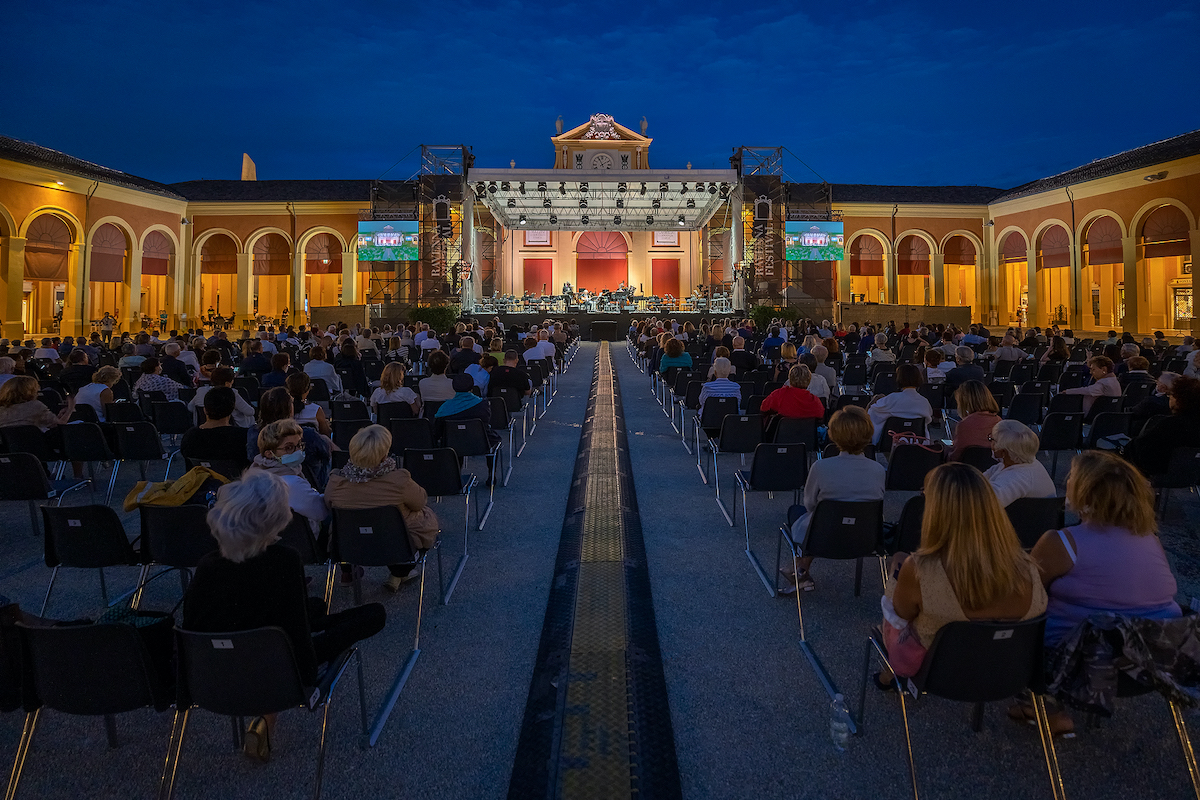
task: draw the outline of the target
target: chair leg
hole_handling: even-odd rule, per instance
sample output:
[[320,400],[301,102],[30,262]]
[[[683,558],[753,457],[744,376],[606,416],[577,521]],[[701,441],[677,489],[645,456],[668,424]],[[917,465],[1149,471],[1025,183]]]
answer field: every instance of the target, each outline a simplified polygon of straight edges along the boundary
[[1038,694],[1033,694],[1032,698],[1035,714],[1035,720],[1038,727],[1046,764],[1052,787],[1052,795],[1055,800],[1065,800],[1065,792],[1054,744],[1053,736],[1048,720],[1043,697]]
[[366,704],[364,675],[363,670],[361,650],[355,649],[355,657],[357,664],[357,677],[359,700],[361,722],[364,736],[369,733],[369,722]]
[[36,500],[29,500],[28,504],[31,520],[32,532],[35,537],[39,536],[41,532],[39,523],[38,504]]
[[52,571],[51,577],[49,582],[39,616],[44,617],[57,574],[59,570],[59,566],[55,566]]
[[105,501],[105,505],[110,505],[112,496],[119,473],[122,462],[119,458],[113,465],[107,490]]
[[1175,702],[1171,701],[1170,706],[1172,715],[1183,751],[1185,761],[1196,797],[1200,800],[1200,770],[1197,765],[1197,761],[1181,709]]
[[314,790],[313,796],[314,800],[319,800],[322,791],[324,767],[326,749],[328,725],[331,703],[328,698],[324,705],[321,727],[319,748],[318,752]]
[[26,716],[13,767],[6,793],[5,800],[12,800],[15,796],[37,723],[41,709],[29,712]]
[[174,719],[167,752],[160,781],[159,794],[159,800],[170,800],[173,794],[177,772],[181,755],[188,718],[190,712],[186,709],[182,711],[177,710]]
[[902,720],[904,730],[907,752],[908,764],[914,800],[919,800],[919,796],[915,764],[911,734],[907,713],[907,704],[905,698],[905,693],[902,688],[898,693],[900,701]]

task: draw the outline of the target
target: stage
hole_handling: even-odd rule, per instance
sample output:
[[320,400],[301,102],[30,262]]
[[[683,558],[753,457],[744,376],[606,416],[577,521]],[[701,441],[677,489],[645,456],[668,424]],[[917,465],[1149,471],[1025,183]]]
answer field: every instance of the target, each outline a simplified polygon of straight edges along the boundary
[[[713,315],[707,313],[685,312],[623,312],[618,313],[548,314],[520,313],[490,314],[471,314],[485,325],[494,317],[498,317],[507,329],[514,325],[527,325],[544,322],[548,319],[561,320],[574,320],[580,327],[580,335],[582,339],[590,341],[611,340],[624,340],[632,320],[644,320],[652,317],[673,319],[682,324],[690,321],[697,329],[702,319],[710,321],[735,316],[731,314]],[[593,335],[593,326],[601,322],[597,337]],[[615,324],[615,335],[611,327],[607,332],[602,328]]]

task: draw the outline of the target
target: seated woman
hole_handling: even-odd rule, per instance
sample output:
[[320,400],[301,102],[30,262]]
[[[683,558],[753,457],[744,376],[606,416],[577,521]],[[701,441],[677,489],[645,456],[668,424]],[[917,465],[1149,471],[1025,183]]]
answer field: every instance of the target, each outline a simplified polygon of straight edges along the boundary
[[308,375],[302,372],[294,372],[287,377],[284,385],[293,401],[293,418],[302,425],[314,425],[318,432],[327,437],[332,436],[332,427],[325,414],[324,409],[315,402],[311,402],[307,399],[312,387],[312,380]]
[[198,368],[196,380],[197,385],[202,386],[212,382],[212,375],[215,370],[221,368],[221,354],[219,350],[211,349],[204,352],[202,356],[200,365]]
[[[864,410],[856,406],[849,406],[834,413],[829,423],[828,437],[839,449],[839,455],[817,460],[810,469],[804,490],[804,505],[791,508],[789,518],[794,519],[791,528],[793,539],[803,543],[813,513],[822,500],[857,501],[883,500],[886,470],[882,465],[864,455],[864,450],[873,437],[872,423]],[[799,575],[794,574],[786,567],[780,573],[802,591],[814,591],[815,584],[811,576],[812,557],[798,559]],[[796,588],[784,587],[784,594],[791,594]]]
[[87,405],[95,410],[99,422],[106,422],[105,410],[107,404],[116,402],[111,388],[123,378],[120,371],[117,367],[105,366],[94,372],[91,383],[81,387],[75,395],[75,406]]
[[302,467],[305,457],[302,426],[291,419],[282,419],[264,426],[258,434],[257,440],[259,453],[254,457],[250,468],[268,471],[282,479],[287,488],[289,505],[293,511],[309,519],[314,533],[329,516],[321,495],[303,474]]
[[[1157,534],[1154,495],[1149,483],[1132,465],[1112,453],[1091,449],[1074,458],[1067,480],[1067,505],[1082,519],[1079,525],[1045,533],[1031,551],[1049,595],[1044,642],[1049,649],[1058,645],[1079,623],[1098,612],[1110,612],[1133,617],[1164,619],[1179,617],[1182,613],[1174,598],[1178,587]],[[1071,729],[1070,716],[1061,711],[1051,717],[1052,728],[1057,733]],[[1022,706],[1013,706],[1009,714],[1016,719],[1033,718]]]
[[[240,480],[220,487],[207,521],[220,549],[201,558],[184,599],[182,627],[193,632],[233,632],[271,626],[282,628],[290,640],[302,683],[307,686],[316,685],[319,665],[328,662],[354,644],[383,630],[387,614],[380,603],[366,604],[329,615],[322,599],[307,597],[304,567],[296,551],[279,543],[279,535],[292,520],[287,489],[280,479],[264,470],[251,470]],[[249,725],[243,746],[246,755],[268,762],[276,714],[253,718]]]
[[[952,622],[974,620],[1026,620],[1039,616],[1046,608],[1046,595],[1034,560],[1023,551],[1011,523],[979,470],[965,464],[947,463],[929,472],[924,483],[925,501],[920,550],[910,556],[900,553],[896,556],[882,603],[884,614],[883,635],[895,674],[906,678],[916,674],[939,629]],[[875,676],[880,689],[890,688],[892,676],[885,673]]]
[[897,360],[895,354],[891,352],[888,346],[888,336],[884,333],[879,333],[874,336],[874,348],[869,351],[866,362],[868,366],[880,362],[894,362]]
[[1057,493],[1054,483],[1046,469],[1036,458],[1040,444],[1037,434],[1024,424],[1016,420],[1001,420],[994,425],[990,435],[993,454],[1000,462],[986,471],[984,475],[992,487],[1002,508],[1018,499],[1055,497]]
[[762,402],[760,409],[766,423],[775,415],[791,418],[804,418],[823,419],[826,410],[821,400],[809,391],[812,376],[809,367],[798,363],[788,374],[788,383],[770,393]]
[[430,354],[427,365],[431,374],[419,381],[418,388],[422,402],[450,400],[455,394],[452,383],[446,372],[449,365],[449,357],[443,352],[437,351]]
[[118,367],[123,369],[138,367],[145,360],[146,356],[135,353],[135,346],[131,343],[124,343],[121,348],[121,357],[118,362]]
[[772,381],[783,382],[787,380],[791,369],[798,363],[798,355],[796,345],[789,341],[780,345],[780,351],[779,360],[775,365],[772,377]]
[[332,364],[325,360],[327,351],[323,346],[314,346],[309,353],[310,358],[304,365],[303,370],[313,380],[323,380],[330,395],[340,392],[342,388],[340,377]]
[[[491,412],[490,405],[472,391],[475,381],[468,375],[460,374],[452,376],[452,383],[455,393],[452,398],[441,404],[435,415],[436,438],[441,439],[445,423],[473,419],[481,420],[490,448],[501,442],[500,436],[491,428]],[[488,477],[487,486],[493,483],[494,457],[490,454],[487,458]]]
[[1126,444],[1123,455],[1147,477],[1155,477],[1166,473],[1176,447],[1200,447],[1200,379],[1182,376],[1170,381],[1170,388],[1167,394],[1170,414],[1147,423],[1139,435]]
[[933,412],[929,401],[917,391],[922,384],[920,372],[916,366],[911,364],[903,364],[897,367],[895,375],[898,391],[884,396],[877,396],[868,408],[868,413],[874,428],[874,437],[871,444],[878,444],[886,420],[891,417],[907,419],[923,419],[927,426],[932,420]]
[[956,461],[961,459],[967,447],[990,447],[992,430],[1000,420],[998,404],[988,388],[980,381],[970,380],[963,383],[955,392],[955,404],[961,419],[954,431],[952,447],[947,460]]
[[409,405],[414,416],[419,415],[420,411],[420,397],[411,389],[404,386],[405,372],[404,364],[397,362],[386,364],[383,370],[379,387],[374,390],[369,401],[372,412],[378,414],[380,404],[392,403],[405,403]]
[[277,352],[271,356],[271,370],[262,377],[260,384],[262,388],[270,388],[284,386],[291,366],[289,353],[284,352]]
[[[247,457],[252,460],[260,454],[259,433],[269,425],[279,420],[294,420],[294,403],[286,388],[277,387],[261,393],[258,409],[258,425],[247,430]],[[307,470],[318,490],[322,490],[327,482],[332,462],[333,443],[314,428],[296,425],[301,431],[303,446],[302,467]]]
[[1044,353],[1039,361],[1040,366],[1049,363],[1066,364],[1070,358],[1070,351],[1063,337],[1061,336],[1053,336],[1049,349]]
[[[367,509],[393,505],[399,508],[403,518],[410,545],[415,552],[434,547],[439,530],[438,518],[427,504],[427,493],[412,478],[406,469],[399,468],[389,454],[392,441],[391,431],[379,425],[372,425],[358,431],[349,443],[349,461],[345,467],[332,473],[324,495],[325,502],[330,509]],[[396,593],[404,582],[417,576],[414,563],[388,565],[391,576],[383,587]]]
[[926,351],[923,357],[926,383],[937,380],[945,381],[947,370],[951,368],[952,362],[947,362],[945,353],[939,349],[934,348]]
[[68,398],[66,405],[57,415],[38,399],[40,388],[38,381],[34,377],[17,375],[0,384],[0,427],[23,425],[33,425],[45,432],[61,424],[67,424],[74,409],[74,398]]
[[1091,408],[1096,398],[1101,396],[1120,397],[1123,389],[1114,373],[1114,362],[1106,356],[1097,356],[1088,360],[1087,364],[1093,381],[1091,385],[1063,390],[1062,394],[1076,394],[1083,395],[1083,409],[1086,414]]
[[691,355],[685,351],[684,343],[680,340],[672,337],[667,339],[664,346],[664,353],[660,359],[659,366],[659,373],[664,374],[672,367],[677,367],[689,369],[694,365]]
[[711,381],[715,376],[715,370],[714,366],[717,359],[723,358],[728,361],[730,353],[729,348],[723,346],[717,346],[713,351],[713,362],[710,366],[706,378],[707,381]]
[[148,357],[141,362],[140,367],[142,374],[135,382],[132,388],[136,396],[144,392],[158,391],[163,393],[168,401],[178,400],[178,390],[185,387],[175,381],[163,375],[160,361],[153,357]]
[[180,449],[186,459],[224,461],[232,462],[243,468],[249,465],[246,449],[246,431],[232,423],[237,395],[230,387],[213,387],[205,393],[203,406],[206,419],[202,425],[190,429],[183,436]]

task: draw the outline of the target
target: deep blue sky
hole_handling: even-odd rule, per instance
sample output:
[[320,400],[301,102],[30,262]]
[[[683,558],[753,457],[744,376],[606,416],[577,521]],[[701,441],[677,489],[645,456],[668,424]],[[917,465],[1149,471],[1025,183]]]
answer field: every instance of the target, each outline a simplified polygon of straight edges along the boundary
[[[567,3],[483,2],[367,3],[65,2],[6,4],[0,57],[0,132],[161,182],[238,177],[243,150],[256,160],[259,178],[377,178],[416,144],[472,144],[479,166],[552,167],[554,119],[561,114],[568,129],[603,111],[636,130],[642,115],[648,117],[653,167],[724,167],[734,145],[784,145],[832,182],[1012,186],[1200,126],[1196,52],[1200,19],[1197,3],[933,2],[712,3],[706,2]],[[812,180],[812,175],[790,156],[784,166],[793,180]],[[418,167],[412,155],[387,175],[407,179]]]

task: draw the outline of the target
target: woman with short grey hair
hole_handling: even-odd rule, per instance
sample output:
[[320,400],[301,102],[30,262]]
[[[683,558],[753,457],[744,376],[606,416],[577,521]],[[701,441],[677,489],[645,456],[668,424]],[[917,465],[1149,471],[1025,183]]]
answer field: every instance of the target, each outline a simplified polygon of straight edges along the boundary
[[987,470],[985,475],[996,494],[1001,506],[1005,507],[1017,499],[1028,497],[1041,498],[1057,496],[1053,481],[1043,465],[1036,458],[1040,445],[1038,437],[1028,426],[1016,420],[1001,420],[993,426],[990,438],[993,452],[999,463]]
[[[281,479],[263,470],[250,470],[241,480],[222,486],[206,518],[219,549],[201,558],[183,602],[183,629],[210,633],[243,631],[266,627],[280,627],[290,640],[301,679],[305,686],[317,685],[319,664],[328,662],[354,644],[381,631],[386,621],[386,611],[376,602],[328,615],[323,598],[308,597],[303,565],[297,551],[279,543],[280,534],[292,520],[286,487]],[[244,752],[251,757],[268,762],[271,752],[270,740],[277,714],[254,717],[245,734]]]

